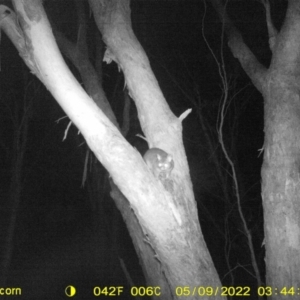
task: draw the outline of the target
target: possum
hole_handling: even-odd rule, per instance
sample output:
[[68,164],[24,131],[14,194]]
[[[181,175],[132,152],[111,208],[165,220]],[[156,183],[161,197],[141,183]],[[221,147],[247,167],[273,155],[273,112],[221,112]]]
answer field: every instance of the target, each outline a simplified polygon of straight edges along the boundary
[[149,169],[156,178],[162,180],[168,179],[174,167],[174,162],[172,156],[164,151],[158,148],[150,148],[144,155],[144,160]]

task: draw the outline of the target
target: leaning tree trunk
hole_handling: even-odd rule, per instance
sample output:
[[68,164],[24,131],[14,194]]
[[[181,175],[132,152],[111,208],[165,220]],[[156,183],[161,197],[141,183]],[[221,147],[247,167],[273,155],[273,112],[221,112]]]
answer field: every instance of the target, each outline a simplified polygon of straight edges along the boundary
[[[173,115],[160,90],[144,51],[131,30],[129,0],[116,1],[89,1],[98,26],[108,47],[105,56],[107,62],[116,61],[124,73],[129,92],[136,104],[141,125],[150,147],[162,148],[174,158],[174,169],[169,178],[157,178],[152,174],[139,153],[127,143],[119,131],[85,92],[64,63],[56,44],[47,18],[39,0],[30,0],[24,1],[14,0],[14,4],[18,18],[7,7],[1,11],[4,16],[2,27],[17,47],[22,57],[33,73],[42,81],[86,139],[87,143],[98,159],[109,172],[113,180],[130,204],[133,228],[129,232],[136,240],[136,248],[141,260],[149,284],[161,287],[160,296],[165,299],[176,299],[186,294],[191,299],[198,299],[199,291],[204,300],[209,298],[200,287],[220,287],[220,282],[203,238],[199,223],[196,204],[193,193],[187,161],[182,140],[182,121],[188,113],[184,113],[178,118]],[[220,297],[219,292],[215,298]],[[183,290],[182,286],[188,287]]]

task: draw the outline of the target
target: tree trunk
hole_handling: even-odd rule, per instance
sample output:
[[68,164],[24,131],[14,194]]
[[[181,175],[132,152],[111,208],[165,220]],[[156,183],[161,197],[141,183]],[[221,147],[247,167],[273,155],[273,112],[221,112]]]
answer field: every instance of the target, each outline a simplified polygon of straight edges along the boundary
[[[300,220],[299,216],[300,206],[299,196],[300,192],[300,161],[299,157],[300,149],[300,88],[299,84],[300,50],[300,5],[299,1],[290,0],[288,6],[285,20],[279,34],[273,24],[271,18],[269,1],[263,1],[266,11],[266,21],[268,26],[269,40],[269,45],[272,52],[271,66],[267,69],[259,63],[251,51],[243,41],[241,36],[228,17],[219,0],[211,0],[224,23],[229,42],[233,55],[237,58],[257,89],[261,92],[264,98],[265,125],[264,158],[262,170],[262,193],[264,213],[264,221],[266,256],[266,284],[272,288],[271,295],[278,294],[277,298],[285,298],[286,294],[280,294],[280,289],[299,286],[300,278]],[[293,291],[297,294],[297,288]]]
[[264,209],[266,259],[267,285],[280,288],[298,285],[300,281],[300,246],[299,248],[300,226],[299,212],[300,208],[299,198],[300,192],[300,161],[299,157],[300,149],[300,113],[299,90],[299,78],[296,79],[291,76],[287,76],[279,71],[269,77],[269,87],[265,94],[265,142],[264,146],[265,150],[262,172],[263,183],[262,184],[262,193]]
[[[182,140],[182,122],[188,112],[178,118],[173,115],[159,88],[158,84],[151,70],[149,62],[144,51],[131,30],[129,1],[89,1],[97,24],[108,47],[105,56],[107,62],[116,61],[124,73],[129,92],[136,104],[141,125],[150,147],[159,147],[173,156],[174,169],[169,177],[164,182],[152,174],[138,152],[128,144],[118,130],[84,91],[66,66],[56,45],[49,23],[39,0],[15,1],[14,5],[19,18],[10,10],[10,18],[3,18],[13,30],[9,31],[4,23],[3,28],[14,42],[24,60],[31,70],[42,81],[86,139],[87,143],[98,159],[109,172],[114,182],[129,202],[130,206],[121,200],[119,208],[123,211],[122,204],[131,209],[131,215],[124,216],[125,222],[130,217],[129,229],[139,255],[149,284],[161,287],[160,296],[165,299],[176,299],[184,295],[197,300],[200,292],[203,299],[209,299],[200,287],[220,287],[220,282],[205,244],[199,224],[196,205],[192,189],[188,166]],[[188,287],[183,290],[183,285]],[[220,297],[218,292],[216,298]]]

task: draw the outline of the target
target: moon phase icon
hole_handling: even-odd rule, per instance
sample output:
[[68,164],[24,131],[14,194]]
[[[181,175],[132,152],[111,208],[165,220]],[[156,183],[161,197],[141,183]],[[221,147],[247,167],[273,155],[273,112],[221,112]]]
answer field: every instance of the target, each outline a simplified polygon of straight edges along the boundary
[[76,292],[76,288],[74,286],[68,285],[70,286],[67,286],[65,290],[65,294],[69,297],[71,297],[75,296]]

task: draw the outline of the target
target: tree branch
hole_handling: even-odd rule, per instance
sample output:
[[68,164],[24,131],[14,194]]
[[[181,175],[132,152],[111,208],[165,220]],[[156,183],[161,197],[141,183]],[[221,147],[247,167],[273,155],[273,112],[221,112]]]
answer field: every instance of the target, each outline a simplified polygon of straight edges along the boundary
[[224,22],[225,32],[227,36],[228,40],[228,44],[232,52],[233,56],[239,60],[243,68],[257,89],[262,93],[262,88],[265,83],[265,79],[267,71],[265,67],[259,63],[255,56],[252,52],[244,42],[240,33],[236,28],[232,22],[227,14],[226,9],[223,5],[220,0],[210,0],[213,6],[217,12],[221,21]]

